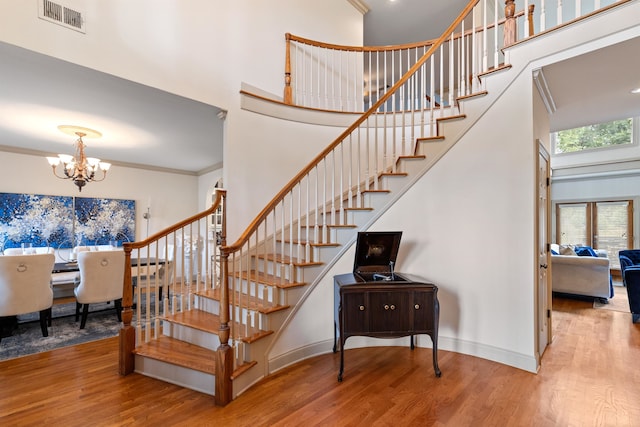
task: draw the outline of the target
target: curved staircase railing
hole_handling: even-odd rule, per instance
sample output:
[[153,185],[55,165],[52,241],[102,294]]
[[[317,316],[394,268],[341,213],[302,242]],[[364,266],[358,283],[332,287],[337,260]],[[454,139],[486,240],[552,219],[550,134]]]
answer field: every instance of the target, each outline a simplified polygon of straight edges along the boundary
[[[219,344],[213,357],[208,354],[202,357],[215,359],[215,404],[225,405],[234,398],[234,382],[240,374],[265,361],[259,350],[252,354],[251,345],[272,334],[283,321],[272,319],[297,302],[296,291],[312,281],[324,270],[323,261],[337,255],[341,230],[353,231],[364,226],[357,212],[374,210],[376,194],[387,194],[392,180],[407,175],[408,163],[427,158],[423,145],[444,139],[438,127],[447,121],[465,117],[461,100],[485,94],[483,75],[509,66],[501,47],[516,43],[517,19],[526,14],[515,13],[513,0],[505,0],[505,21],[497,19],[498,0],[472,0],[437,40],[383,51],[399,57],[409,51],[400,76],[391,73],[389,89],[368,100],[366,111],[283,188],[256,217],[234,244],[226,245],[224,191],[218,191],[213,207],[143,241],[124,244],[127,266],[133,258],[147,261],[126,271],[123,287],[123,327],[120,333],[120,374],[133,372],[135,353],[140,344],[154,341],[160,336],[166,319],[192,309],[199,297],[217,301],[215,322]],[[486,13],[490,1],[496,6],[493,21]],[[157,304],[149,297],[151,292],[165,295]],[[288,34],[286,42],[310,42]],[[286,81],[291,84],[291,68],[286,68]],[[534,10],[524,1],[530,20]],[[530,36],[534,28],[530,22],[525,31]],[[389,70],[375,68],[376,73],[387,74]],[[619,0],[609,8],[632,0]],[[215,214],[221,220],[209,223]],[[366,49],[352,48],[360,54]],[[357,77],[347,77],[359,84]]]

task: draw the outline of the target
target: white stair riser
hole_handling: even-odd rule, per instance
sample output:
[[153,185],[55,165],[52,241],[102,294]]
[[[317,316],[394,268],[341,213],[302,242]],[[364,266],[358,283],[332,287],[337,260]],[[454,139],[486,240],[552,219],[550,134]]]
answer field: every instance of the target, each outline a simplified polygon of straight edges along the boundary
[[135,372],[183,387],[214,396],[215,392],[215,376],[213,375],[171,364],[147,357],[135,355]]
[[212,350],[216,350],[220,344],[219,338],[216,334],[204,331],[187,326],[174,323],[167,321],[163,321],[163,334],[167,336]]

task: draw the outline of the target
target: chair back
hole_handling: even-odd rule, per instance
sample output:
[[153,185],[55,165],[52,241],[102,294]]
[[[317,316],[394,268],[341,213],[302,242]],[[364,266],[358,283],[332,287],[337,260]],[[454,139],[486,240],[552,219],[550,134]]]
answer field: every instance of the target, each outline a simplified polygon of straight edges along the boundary
[[[46,247],[32,247],[28,249],[29,253],[27,254],[45,254],[49,253],[54,254],[54,248],[44,246]],[[4,255],[21,255],[25,254],[23,248],[6,248],[4,251]]]
[[0,316],[11,316],[44,310],[52,306],[53,300],[53,294],[50,284],[51,276],[56,256],[52,254],[33,254],[29,255],[0,256]]
[[125,256],[124,251],[113,251],[83,251],[78,253],[78,265],[80,272],[80,283],[75,290],[76,300],[82,304],[88,304],[122,299],[123,293],[124,267]]

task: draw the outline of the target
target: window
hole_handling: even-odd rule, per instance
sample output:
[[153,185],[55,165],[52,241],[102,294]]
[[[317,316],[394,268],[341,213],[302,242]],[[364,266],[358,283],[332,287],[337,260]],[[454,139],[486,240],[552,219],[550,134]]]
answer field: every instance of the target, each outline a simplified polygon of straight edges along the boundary
[[618,120],[597,124],[556,132],[552,137],[554,148],[554,154],[572,153],[601,148],[606,148],[633,143],[633,118]]
[[567,203],[556,204],[556,240],[558,244],[586,245],[594,248],[607,250],[611,268],[619,268],[619,261],[618,254],[619,250],[631,248],[633,244],[632,213],[632,201],[627,199],[622,201],[606,201]]

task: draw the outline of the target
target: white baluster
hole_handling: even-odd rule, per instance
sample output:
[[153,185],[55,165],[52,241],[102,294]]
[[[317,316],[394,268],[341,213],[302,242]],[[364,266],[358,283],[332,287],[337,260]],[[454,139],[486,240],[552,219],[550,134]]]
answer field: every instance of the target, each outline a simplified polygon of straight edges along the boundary
[[487,71],[488,67],[488,37],[487,14],[487,0],[483,0],[483,12],[482,45],[482,67],[481,72]]
[[528,5],[529,1],[527,0],[525,0],[524,5],[524,13],[525,11],[524,20],[524,26],[523,24],[524,30],[524,38],[526,38],[530,36],[532,34],[529,34],[529,26],[527,21],[528,19]]
[[563,22],[562,13],[562,8],[563,8],[562,4],[562,0],[558,0],[557,13],[557,20],[556,24],[560,26]]
[[546,11],[545,0],[541,0],[541,4],[540,21],[540,27],[539,32],[542,32],[546,30]]
[[494,62],[493,67],[496,68],[499,66],[499,55],[498,32],[498,1],[496,0],[494,2],[494,45],[493,49],[494,53]]

